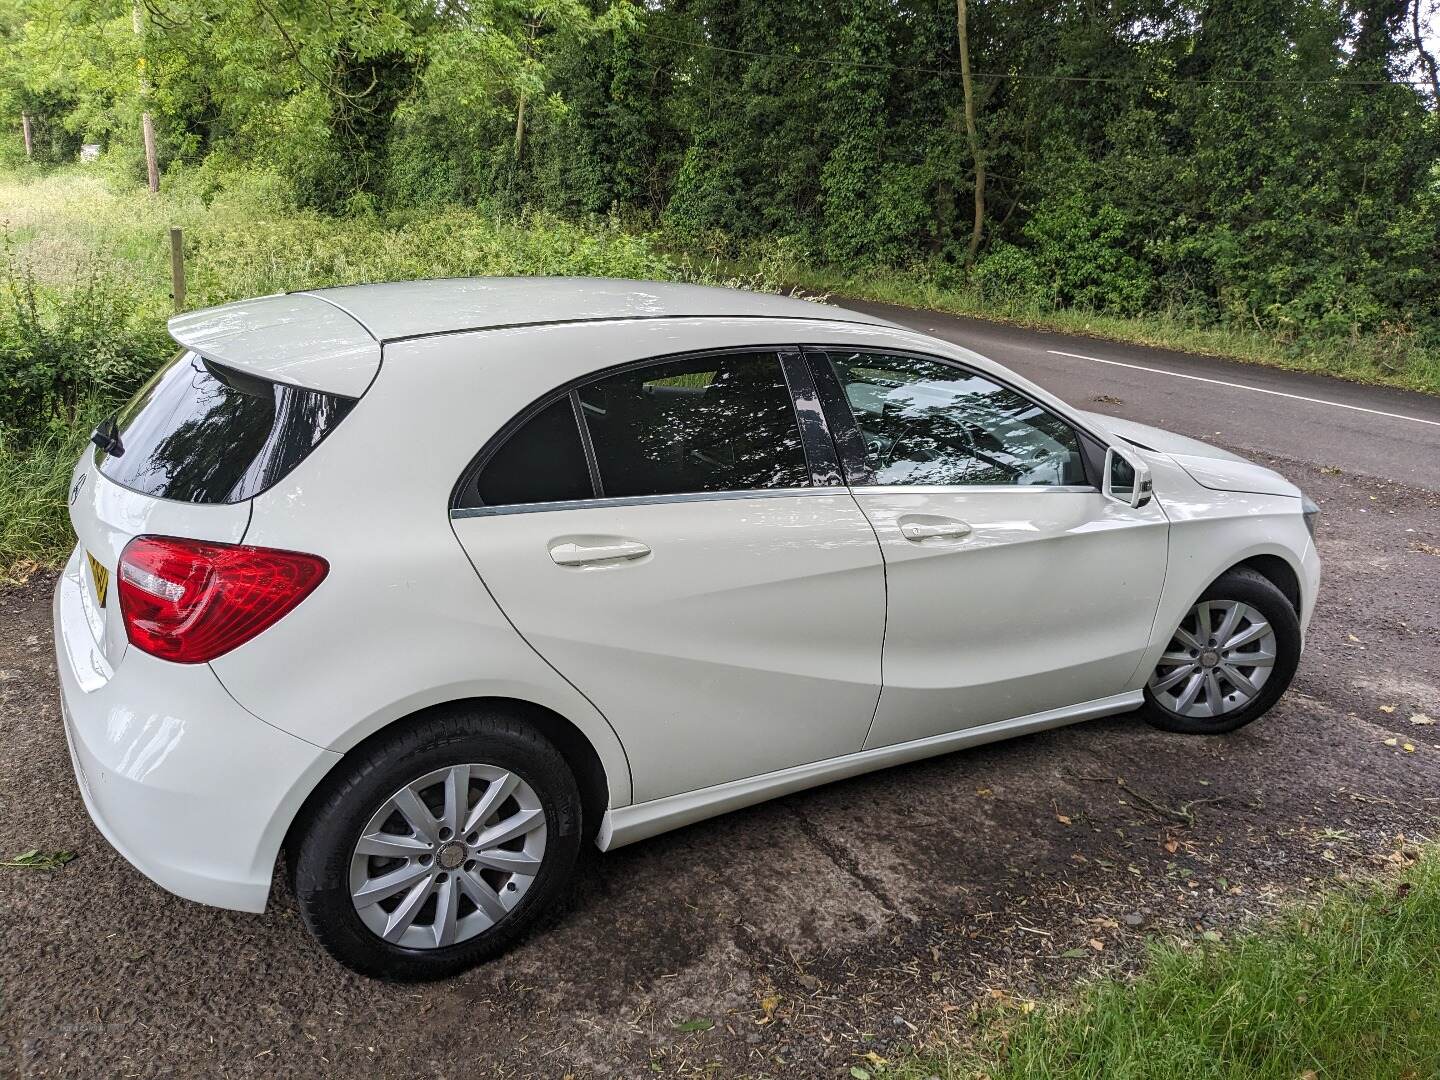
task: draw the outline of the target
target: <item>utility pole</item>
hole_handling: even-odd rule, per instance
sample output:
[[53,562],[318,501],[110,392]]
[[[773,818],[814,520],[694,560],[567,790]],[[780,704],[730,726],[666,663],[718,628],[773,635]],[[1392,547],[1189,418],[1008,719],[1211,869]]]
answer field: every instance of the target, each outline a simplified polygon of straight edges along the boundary
[[33,145],[31,124],[28,112],[22,112],[22,128],[26,159],[29,160],[33,158]]
[[[153,193],[159,192],[159,177],[154,130],[151,114],[148,108],[150,87],[147,65],[142,49],[138,62],[140,93],[142,108],[142,136],[146,160],[148,189]],[[132,0],[132,25],[135,34],[143,38],[143,31],[140,0]]]

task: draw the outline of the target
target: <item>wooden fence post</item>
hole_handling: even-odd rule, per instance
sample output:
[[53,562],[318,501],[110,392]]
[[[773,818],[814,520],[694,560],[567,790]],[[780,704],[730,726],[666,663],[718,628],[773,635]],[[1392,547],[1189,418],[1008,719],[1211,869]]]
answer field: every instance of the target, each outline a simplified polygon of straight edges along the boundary
[[27,160],[33,158],[33,149],[31,124],[28,112],[22,112],[22,127],[25,152]]
[[172,291],[174,310],[178,313],[184,310],[186,297],[186,282],[182,228],[172,226],[169,231],[171,255]]

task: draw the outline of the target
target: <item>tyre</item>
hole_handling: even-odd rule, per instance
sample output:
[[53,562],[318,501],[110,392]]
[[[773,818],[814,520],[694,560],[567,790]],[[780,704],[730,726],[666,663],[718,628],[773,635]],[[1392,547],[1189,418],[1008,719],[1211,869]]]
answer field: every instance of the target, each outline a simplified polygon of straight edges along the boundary
[[436,712],[352,750],[316,792],[286,847],[290,873],[305,925],[332,957],[359,973],[401,982],[445,978],[504,952],[564,899],[581,843],[581,802],[575,778],[561,754],[534,729],[502,711],[457,707]]
[[1218,734],[1240,729],[1268,711],[1288,687],[1298,664],[1301,640],[1298,616],[1287,597],[1269,580],[1250,569],[1238,568],[1226,572],[1209,587],[1181,621],[1145,688],[1142,715],[1153,725],[1169,731],[1190,734]]

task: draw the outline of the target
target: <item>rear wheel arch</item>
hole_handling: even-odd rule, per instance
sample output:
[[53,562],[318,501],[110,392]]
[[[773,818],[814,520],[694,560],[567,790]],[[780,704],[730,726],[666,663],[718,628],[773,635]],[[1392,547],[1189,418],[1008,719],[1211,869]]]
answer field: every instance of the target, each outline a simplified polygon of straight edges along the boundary
[[345,760],[375,742],[393,737],[398,729],[419,723],[441,712],[449,713],[469,707],[493,712],[499,710],[532,727],[556,748],[569,766],[581,794],[583,839],[593,839],[610,801],[610,784],[600,756],[589,739],[577,725],[552,709],[524,699],[495,696],[476,696],[432,704],[391,721],[350,748],[315,785],[292,819],[282,847],[289,848],[299,828],[307,821],[315,804],[322,799],[331,781],[344,766]]

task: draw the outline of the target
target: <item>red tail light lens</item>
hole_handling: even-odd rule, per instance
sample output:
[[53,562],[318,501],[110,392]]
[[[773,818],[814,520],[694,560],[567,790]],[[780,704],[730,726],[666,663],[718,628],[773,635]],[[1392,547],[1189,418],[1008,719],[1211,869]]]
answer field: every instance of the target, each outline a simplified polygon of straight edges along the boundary
[[121,554],[116,577],[120,610],[130,643],[152,655],[178,663],[205,663],[253,638],[293,609],[320,584],[328,572],[328,562],[316,556],[279,550],[166,537],[141,536],[131,540]]

